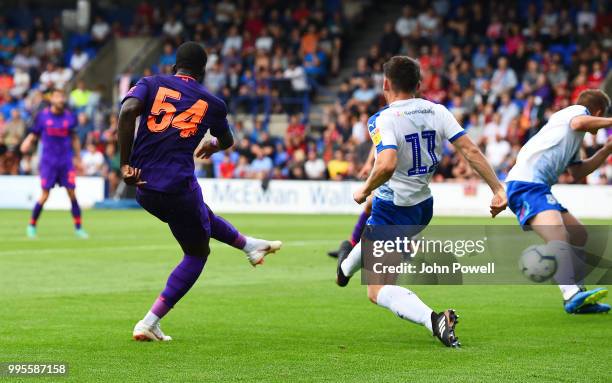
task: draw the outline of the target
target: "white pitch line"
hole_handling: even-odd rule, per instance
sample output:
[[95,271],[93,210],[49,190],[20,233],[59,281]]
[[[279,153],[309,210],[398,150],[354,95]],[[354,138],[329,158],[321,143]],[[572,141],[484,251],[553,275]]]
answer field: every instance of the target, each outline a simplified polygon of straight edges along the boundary
[[[174,245],[145,245],[123,246],[108,246],[86,247],[82,248],[78,247],[62,248],[36,249],[20,249],[16,250],[0,251],[0,256],[33,255],[44,254],[67,253],[87,253],[97,251],[116,251],[161,250],[180,250],[179,244]],[[283,241],[283,246],[300,247],[319,245],[325,245],[338,244],[337,240],[305,240],[300,241]],[[228,246],[222,243],[216,242],[211,243],[211,248],[218,248]]]

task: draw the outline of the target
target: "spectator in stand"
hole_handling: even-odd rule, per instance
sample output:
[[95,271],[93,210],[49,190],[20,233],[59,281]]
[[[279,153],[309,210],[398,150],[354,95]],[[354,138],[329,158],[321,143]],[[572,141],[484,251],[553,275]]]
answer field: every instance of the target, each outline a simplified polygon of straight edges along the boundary
[[221,90],[226,84],[226,75],[223,70],[221,63],[219,61],[213,65],[213,67],[207,70],[205,75],[205,79],[204,83],[208,90],[214,94],[220,94]]
[[163,52],[160,58],[159,65],[159,66],[163,68],[165,67],[174,65],[176,61],[176,54],[174,46],[170,43],[169,42],[165,43],[163,48]]
[[493,73],[491,80],[491,89],[494,95],[499,95],[502,93],[511,91],[517,86],[518,82],[516,74],[513,69],[508,67],[508,61],[506,57],[500,57],[498,60],[497,69]]
[[87,52],[83,51],[81,47],[76,47],[73,52],[70,59],[70,66],[74,72],[78,72],[82,70],[85,66],[89,60],[89,56],[88,56]]
[[181,21],[177,19],[175,15],[171,13],[167,18],[163,26],[162,30],[165,35],[170,38],[175,39],[181,36],[183,32],[184,27]]
[[220,174],[220,178],[233,178],[235,173],[236,167],[234,163],[232,161],[230,155],[226,152],[223,156],[223,160],[219,167]]
[[30,88],[31,82],[31,77],[24,67],[18,67],[15,67],[12,80],[13,80],[13,84],[10,90],[11,95],[17,98],[22,98],[27,92]]
[[22,118],[20,113],[18,109],[12,109],[10,113],[10,119],[5,123],[3,123],[3,133],[0,133],[1,137],[0,142],[2,142],[9,151],[16,151],[20,143],[25,136],[26,130],[25,122]]
[[94,128],[89,119],[88,115],[84,112],[80,112],[77,116],[77,120],[76,133],[80,141],[81,147],[85,146],[86,142],[93,140],[92,133],[94,132]]
[[322,159],[318,157],[316,151],[311,150],[308,153],[307,161],[305,161],[304,166],[304,172],[307,179],[314,180],[321,180],[325,178],[326,174],[326,167],[325,163]]
[[70,107],[78,111],[84,110],[89,105],[92,93],[86,86],[85,82],[82,80],[78,80],[76,88],[70,92],[69,97],[69,103]]
[[264,179],[269,177],[271,172],[273,168],[273,162],[269,156],[265,156],[263,149],[258,145],[253,145],[252,151],[255,155],[255,160],[254,158],[249,167],[249,173],[250,178],[260,179]]
[[99,47],[106,43],[107,39],[110,35],[111,30],[109,24],[99,15],[95,17],[95,20],[91,28],[91,33],[92,41],[95,45]]
[[88,176],[101,176],[104,170],[105,160],[104,155],[96,149],[96,146],[92,143],[88,143],[86,150],[81,156],[81,163],[83,170],[83,175]]
[[419,24],[416,17],[414,15],[412,7],[406,4],[402,10],[402,17],[398,18],[395,24],[395,32],[402,38],[407,38],[414,35],[418,30]]
[[349,170],[349,162],[344,159],[344,153],[340,150],[335,150],[333,159],[328,162],[328,170],[329,176],[331,180],[341,180],[348,176]]

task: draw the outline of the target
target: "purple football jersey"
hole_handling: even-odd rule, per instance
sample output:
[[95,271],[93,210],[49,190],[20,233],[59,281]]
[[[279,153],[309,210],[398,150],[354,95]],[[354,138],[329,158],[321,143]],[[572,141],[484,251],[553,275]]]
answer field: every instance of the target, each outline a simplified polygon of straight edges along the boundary
[[42,110],[36,117],[31,131],[40,137],[42,145],[41,165],[57,165],[62,166],[72,163],[73,152],[72,145],[72,135],[77,124],[76,118],[72,112],[65,108],[62,114],[54,114],[48,106]]
[[141,169],[141,179],[147,182],[142,187],[146,189],[169,193],[177,193],[195,189],[197,185],[194,173],[195,168],[193,156],[196,148],[209,128],[213,136],[218,136],[229,129],[227,118],[227,108],[224,102],[210,93],[192,77],[176,75],[157,75],[143,78],[127,93],[122,102],[131,97],[136,98],[144,103],[144,110],[139,123],[130,159],[130,165]]

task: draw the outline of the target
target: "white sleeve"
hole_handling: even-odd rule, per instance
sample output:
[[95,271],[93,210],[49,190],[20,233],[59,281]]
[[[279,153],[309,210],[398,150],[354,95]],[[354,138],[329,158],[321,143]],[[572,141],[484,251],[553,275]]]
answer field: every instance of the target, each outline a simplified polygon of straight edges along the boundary
[[377,152],[378,153],[386,149],[393,149],[397,150],[398,146],[398,142],[393,127],[392,122],[389,118],[379,115],[371,118],[368,124],[368,129],[372,140]]
[[447,108],[442,105],[437,104],[436,107],[436,114],[437,124],[436,129],[439,129],[441,132],[443,137],[452,143],[455,140],[465,134],[465,131],[460,125],[452,114]]

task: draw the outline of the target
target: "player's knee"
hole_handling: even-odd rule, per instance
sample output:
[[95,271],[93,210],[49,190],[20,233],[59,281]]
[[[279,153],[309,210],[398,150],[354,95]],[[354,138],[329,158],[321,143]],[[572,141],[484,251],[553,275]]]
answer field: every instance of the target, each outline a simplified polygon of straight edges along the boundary
[[39,199],[39,203],[42,204],[43,204],[48,200],[49,196],[49,192],[44,190]]
[[586,245],[588,238],[588,233],[584,225],[573,225],[567,228],[569,236],[570,243],[575,246],[579,246],[581,247]]

